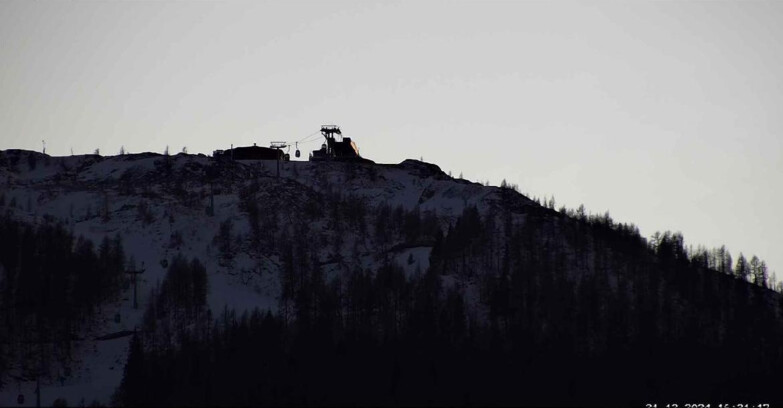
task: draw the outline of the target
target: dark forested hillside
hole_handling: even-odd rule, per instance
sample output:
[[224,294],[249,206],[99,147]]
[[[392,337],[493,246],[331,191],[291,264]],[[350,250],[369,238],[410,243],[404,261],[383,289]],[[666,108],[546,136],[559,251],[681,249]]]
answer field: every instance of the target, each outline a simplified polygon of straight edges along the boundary
[[680,233],[658,233],[645,240],[635,226],[615,222],[608,214],[590,215],[584,208],[555,210],[554,198],[541,204],[518,193],[513,186],[490,187],[450,177],[434,165],[411,160],[398,164],[281,162],[279,178],[275,162],[233,162],[186,154],[52,157],[25,151],[0,152],[0,294],[0,405],[33,389],[35,377],[41,378],[46,402],[67,394],[71,404],[82,399],[127,406],[264,405],[412,405],[617,406],[783,403],[776,389],[783,378],[783,303],[765,263],[756,257],[733,259],[727,249],[691,248]]
[[[117,402],[132,405],[464,405],[518,405],[641,406],[646,403],[773,402],[780,398],[775,390],[783,372],[783,330],[780,294],[727,273],[718,272],[689,257],[680,236],[666,233],[649,245],[633,227],[613,223],[609,217],[573,218],[542,207],[532,207],[513,215],[503,201],[483,215],[474,207],[467,207],[444,235],[437,227],[437,221],[414,210],[378,208],[371,212],[334,196],[334,208],[355,208],[350,214],[374,214],[374,224],[356,227],[373,231],[379,249],[402,243],[433,242],[429,269],[407,277],[404,269],[388,261],[376,270],[357,269],[328,281],[304,239],[282,238],[281,308],[278,313],[222,311],[216,319],[183,326],[203,328],[179,333],[179,344],[162,348],[149,334],[135,338]],[[478,287],[479,309],[466,307],[467,286]],[[339,231],[351,222],[336,210],[330,219]],[[520,214],[523,222],[511,221]]]

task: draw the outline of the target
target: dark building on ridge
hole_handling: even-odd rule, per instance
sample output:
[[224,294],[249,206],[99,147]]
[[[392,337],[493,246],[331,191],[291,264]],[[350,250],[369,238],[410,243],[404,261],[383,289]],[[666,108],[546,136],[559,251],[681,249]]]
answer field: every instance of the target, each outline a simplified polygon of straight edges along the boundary
[[288,155],[279,149],[263,147],[259,147],[254,142],[254,146],[242,147],[238,147],[226,150],[217,150],[213,152],[213,157],[217,159],[238,160],[288,160]]

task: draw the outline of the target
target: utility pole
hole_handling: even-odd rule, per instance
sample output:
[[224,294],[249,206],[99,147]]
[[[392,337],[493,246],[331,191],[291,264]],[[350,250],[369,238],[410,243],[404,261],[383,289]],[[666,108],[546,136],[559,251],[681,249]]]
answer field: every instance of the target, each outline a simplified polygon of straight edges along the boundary
[[140,274],[145,272],[144,264],[142,261],[142,266],[140,270],[130,270],[126,271],[126,273],[131,274],[133,282],[133,291],[134,289],[133,298],[133,307],[134,309],[138,309],[137,295],[137,284],[138,278],[136,277]]
[[285,142],[271,142],[271,143],[270,147],[277,150],[278,151],[277,158],[277,177],[279,180],[280,174],[280,159],[282,155],[282,149],[290,146]]

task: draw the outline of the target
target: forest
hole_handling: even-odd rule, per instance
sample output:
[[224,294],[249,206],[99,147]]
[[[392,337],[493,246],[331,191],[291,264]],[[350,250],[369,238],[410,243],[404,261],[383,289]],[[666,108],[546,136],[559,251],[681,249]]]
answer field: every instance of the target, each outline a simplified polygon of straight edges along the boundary
[[74,236],[58,222],[48,219],[36,225],[21,222],[3,213],[0,217],[0,343],[0,374],[12,367],[24,378],[34,378],[38,376],[67,376],[74,367],[77,348],[82,340],[92,335],[103,305],[116,300],[127,286],[125,271],[125,258],[121,237],[105,238],[96,248],[90,240]]
[[[505,186],[502,201],[484,214],[470,205],[443,233],[436,214],[383,205],[372,209],[355,197],[333,194],[293,225],[282,226],[264,214],[274,213],[274,203],[259,199],[254,188],[243,190],[244,210],[252,226],[249,237],[234,236],[231,222],[225,222],[215,239],[225,265],[230,265],[232,254],[242,245],[278,255],[282,262],[280,302],[277,311],[211,311],[205,308],[205,272],[199,260],[176,259],[145,313],[145,328],[133,338],[122,383],[115,395],[114,404],[127,406],[296,405],[425,405],[642,406],[646,403],[782,403],[778,388],[783,370],[781,295],[769,288],[764,263],[739,257],[735,266],[725,248],[711,251],[687,249],[681,234],[666,232],[645,240],[634,226],[614,222],[609,215],[589,216],[583,209],[554,211],[554,204],[511,210],[514,190]],[[317,253],[328,244],[342,264],[359,252],[360,241],[388,257],[376,271],[355,266],[345,274],[327,275]],[[429,267],[410,276],[388,255],[401,245],[432,246]],[[326,214],[330,240],[319,240],[306,232],[318,212]],[[339,239],[349,230],[359,238],[351,242]],[[481,306],[470,308],[471,295]]]

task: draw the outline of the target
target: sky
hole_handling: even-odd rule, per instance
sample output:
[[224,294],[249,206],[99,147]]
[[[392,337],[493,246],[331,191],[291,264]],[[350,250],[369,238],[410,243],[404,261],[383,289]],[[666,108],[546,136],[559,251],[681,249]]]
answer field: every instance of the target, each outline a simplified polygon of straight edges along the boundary
[[[659,230],[682,231],[688,244],[715,247],[725,243],[734,256],[756,254],[783,276],[783,221],[780,204],[783,193],[783,2],[739,1],[735,2],[413,1],[106,2],[0,1],[0,149],[45,150],[52,155],[131,152],[175,152],[206,153],[235,146],[307,139],[324,124],[336,124],[357,143],[364,157],[386,164],[419,157],[467,179],[498,185],[504,178],[529,196],[550,197],[572,209],[582,204],[593,213],[608,211],[616,221],[635,223],[646,237]],[[303,158],[321,142],[300,145]]]

